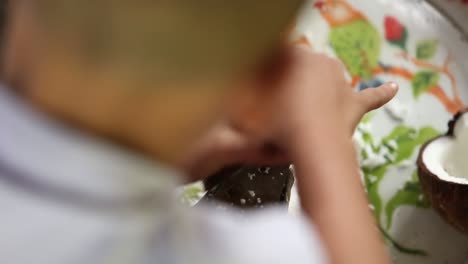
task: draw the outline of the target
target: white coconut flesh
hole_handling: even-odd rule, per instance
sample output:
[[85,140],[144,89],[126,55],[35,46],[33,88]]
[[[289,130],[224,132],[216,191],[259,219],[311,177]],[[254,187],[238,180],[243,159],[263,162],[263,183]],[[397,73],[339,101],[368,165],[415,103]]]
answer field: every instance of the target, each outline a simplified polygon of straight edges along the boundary
[[454,128],[454,137],[442,137],[437,139],[429,144],[424,151],[422,158],[422,160],[428,170],[442,180],[455,183],[468,185],[468,113],[464,113],[457,121]]

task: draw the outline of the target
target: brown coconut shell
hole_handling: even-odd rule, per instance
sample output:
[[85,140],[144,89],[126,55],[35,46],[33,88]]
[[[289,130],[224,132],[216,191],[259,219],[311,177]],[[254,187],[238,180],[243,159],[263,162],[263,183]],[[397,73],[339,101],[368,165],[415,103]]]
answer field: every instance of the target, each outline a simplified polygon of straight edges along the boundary
[[456,114],[452,120],[448,124],[448,132],[444,135],[434,138],[423,145],[419,153],[419,156],[417,161],[418,173],[423,192],[436,212],[448,223],[460,231],[468,235],[468,185],[456,183],[444,180],[441,179],[430,171],[424,163],[422,158],[424,152],[430,144],[442,138],[447,137],[453,138],[456,123],[462,115],[468,113],[468,109],[465,109]]

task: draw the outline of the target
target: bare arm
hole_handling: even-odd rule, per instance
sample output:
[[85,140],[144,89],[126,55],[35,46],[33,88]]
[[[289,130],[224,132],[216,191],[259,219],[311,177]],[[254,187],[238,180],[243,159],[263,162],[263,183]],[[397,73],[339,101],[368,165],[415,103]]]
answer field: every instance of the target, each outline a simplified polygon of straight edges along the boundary
[[290,155],[295,165],[299,191],[304,211],[318,228],[324,242],[332,263],[357,263],[361,264],[390,263],[385,249],[384,242],[379,233],[369,207],[359,173],[356,155],[351,139],[352,132],[363,115],[370,110],[380,106],[391,99],[396,93],[397,84],[387,83],[381,87],[360,92],[354,92],[348,85],[343,76],[343,67],[337,62],[325,57],[299,50],[298,67],[293,70],[296,77],[285,84],[290,88],[286,96],[291,96],[285,104],[286,108],[290,110],[290,126],[295,129],[284,139]]
[[331,125],[318,128],[310,128],[310,133],[302,137],[294,156],[296,172],[298,176],[299,190],[303,208],[318,228],[333,263],[390,263],[385,251],[383,241],[378,233],[378,229],[374,228],[375,223],[368,206],[359,175],[353,147],[350,138],[339,127]]

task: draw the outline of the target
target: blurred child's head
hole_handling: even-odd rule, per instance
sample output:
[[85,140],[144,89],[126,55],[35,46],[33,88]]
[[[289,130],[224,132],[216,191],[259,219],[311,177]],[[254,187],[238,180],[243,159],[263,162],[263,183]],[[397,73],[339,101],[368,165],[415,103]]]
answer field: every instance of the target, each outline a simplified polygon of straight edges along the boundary
[[17,89],[38,106],[53,114],[96,133],[122,141],[148,152],[163,160],[172,161],[180,156],[195,138],[228,108],[236,104],[237,100],[246,90],[239,87],[279,45],[280,35],[290,21],[299,4],[299,0],[254,1],[250,0],[225,1],[211,0],[194,1],[190,0],[164,0],[160,1],[136,0],[11,0],[9,29],[5,52],[5,65],[6,79],[18,85]]

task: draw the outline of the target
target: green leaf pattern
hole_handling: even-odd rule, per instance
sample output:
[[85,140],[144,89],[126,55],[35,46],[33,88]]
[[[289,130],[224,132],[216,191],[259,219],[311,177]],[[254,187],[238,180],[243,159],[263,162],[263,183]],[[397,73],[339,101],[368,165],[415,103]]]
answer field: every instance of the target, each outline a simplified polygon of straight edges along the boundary
[[371,134],[367,132],[363,131],[362,132],[363,141],[372,147],[362,150],[365,154],[361,153],[361,158],[366,159],[370,151],[377,153],[384,148],[392,157],[388,158],[385,163],[373,168],[363,167],[362,170],[364,174],[364,181],[367,189],[370,202],[374,209],[374,213],[377,218],[380,218],[382,209],[382,200],[380,196],[378,188],[381,181],[384,177],[389,167],[398,165],[403,161],[409,159],[412,155],[417,147],[423,143],[439,134],[436,130],[430,127],[424,127],[418,130],[407,126],[400,125],[394,128],[394,130],[387,136],[383,138],[380,144],[375,144]]
[[[428,140],[437,136],[440,133],[431,127],[425,127],[418,129],[403,125],[399,125],[392,130],[390,134],[383,138],[379,144],[377,144],[370,133],[360,129],[363,141],[368,146],[362,149],[361,158],[363,160],[372,155],[383,151],[389,155],[385,162],[375,167],[371,168],[364,166],[362,169],[364,176],[364,182],[367,192],[370,205],[373,209],[375,217],[378,221],[380,226],[382,226],[382,213],[385,209],[386,228],[388,229],[392,226],[394,212],[400,207],[406,205],[425,208],[429,205],[424,198],[416,174],[412,175],[400,190],[396,191],[392,198],[384,205],[379,192],[379,186],[386,174],[388,169],[393,166],[397,166],[404,161],[410,159],[419,146]],[[389,240],[392,245],[397,242]],[[405,250],[409,253],[414,251],[410,250]],[[419,254],[422,252],[414,250]]]
[[424,60],[428,60],[432,58],[436,53],[438,44],[438,40],[434,39],[430,39],[428,40],[423,40],[417,43],[416,50],[416,57],[419,59]]
[[415,171],[412,178],[404,184],[403,188],[397,191],[394,195],[388,202],[385,209],[386,221],[386,227],[387,229],[391,228],[393,220],[393,216],[396,209],[403,205],[414,206],[420,208],[429,208],[429,202],[427,201],[422,193],[422,190],[418,179]]
[[413,95],[417,100],[421,94],[434,87],[438,84],[440,78],[440,74],[436,72],[431,71],[427,71],[423,70],[425,71],[420,71],[416,73],[415,73],[414,77],[411,82],[412,87],[413,91]]

